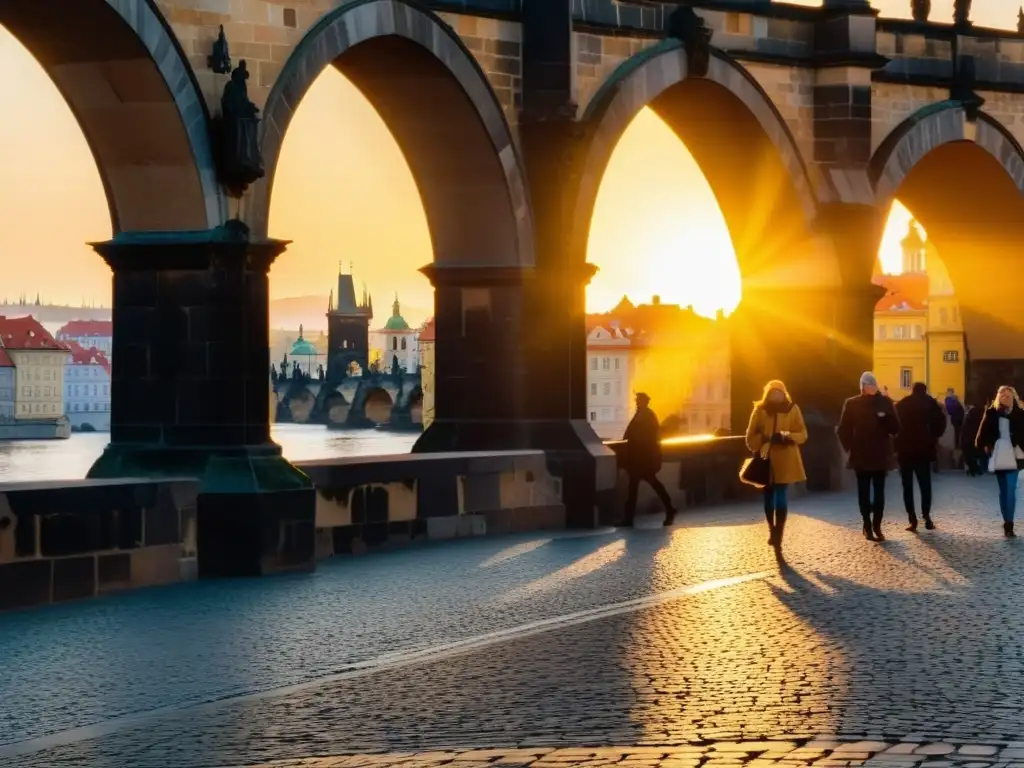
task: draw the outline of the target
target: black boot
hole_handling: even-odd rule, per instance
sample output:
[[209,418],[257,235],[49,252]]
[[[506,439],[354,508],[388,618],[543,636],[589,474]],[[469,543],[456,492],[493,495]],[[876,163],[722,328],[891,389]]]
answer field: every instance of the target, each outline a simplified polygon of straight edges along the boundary
[[870,541],[874,541],[874,537],[871,524],[870,518],[868,514],[862,514],[863,524],[863,533],[866,539]]
[[769,536],[768,543],[771,547],[775,544],[776,530],[776,513],[772,510],[765,509],[765,515],[769,530]]
[[[915,514],[911,513],[908,516],[909,524],[906,530],[910,532],[916,532],[918,528],[918,520]],[[927,515],[925,519],[927,522]]]
[[1006,538],[1015,538],[1016,536],[1014,530],[1014,523],[1010,522],[1004,522],[1004,534]]
[[663,527],[669,527],[673,525],[677,512],[676,508],[669,508],[666,512],[666,516],[663,522]]
[[785,526],[788,515],[788,509],[782,508],[776,510],[772,545],[777,549],[781,547],[784,533]]
[[929,513],[922,516],[924,517],[925,527],[928,530],[934,530],[936,527]]
[[885,541],[885,538],[882,532],[882,524],[883,512],[877,510],[872,512],[872,529],[874,536],[874,540],[880,542]]

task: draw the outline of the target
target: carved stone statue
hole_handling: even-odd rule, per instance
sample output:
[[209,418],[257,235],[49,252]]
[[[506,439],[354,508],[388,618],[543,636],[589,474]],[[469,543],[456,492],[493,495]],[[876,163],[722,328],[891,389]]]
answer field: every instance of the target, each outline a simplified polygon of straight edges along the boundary
[[911,0],[911,5],[912,17],[914,21],[922,23],[928,21],[931,12],[932,6],[931,0]]
[[1019,8],[1017,24],[1017,28],[1018,34],[1024,35],[1024,6]]
[[704,23],[704,19],[696,14],[693,8],[688,5],[680,5],[669,17],[667,28],[668,36],[678,39],[684,44],[686,55],[689,76],[702,77],[706,76],[710,65],[712,30]]
[[954,0],[954,22],[955,26],[961,28],[971,26],[970,15],[972,0]]
[[233,196],[241,197],[249,185],[263,177],[265,173],[259,140],[259,109],[248,98],[246,81],[249,77],[246,61],[242,59],[231,75],[231,79],[225,87],[221,102],[221,180]]
[[208,65],[213,72],[219,74],[227,74],[231,72],[231,62],[228,43],[225,34],[223,25],[221,25],[219,30],[218,39],[214,42],[212,53],[208,58]]

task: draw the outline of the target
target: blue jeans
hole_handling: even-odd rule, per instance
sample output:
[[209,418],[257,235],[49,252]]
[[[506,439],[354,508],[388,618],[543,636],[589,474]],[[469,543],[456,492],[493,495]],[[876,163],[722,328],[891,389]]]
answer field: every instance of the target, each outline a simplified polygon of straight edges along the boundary
[[764,507],[766,512],[773,512],[777,510],[788,510],[788,485],[784,484],[770,485],[764,489]]
[[998,483],[1000,511],[1005,523],[1014,523],[1018,481],[1018,470],[999,470],[995,472]]

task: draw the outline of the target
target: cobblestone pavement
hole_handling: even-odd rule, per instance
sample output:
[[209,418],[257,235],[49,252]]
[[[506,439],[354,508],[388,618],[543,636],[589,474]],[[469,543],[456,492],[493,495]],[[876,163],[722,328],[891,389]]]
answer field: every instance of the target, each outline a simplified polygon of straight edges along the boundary
[[[402,764],[409,768],[489,762],[525,764],[628,762],[629,766],[787,762],[837,765],[866,758],[903,739],[970,746],[952,759],[942,746],[923,765],[1023,762],[1024,696],[1024,595],[1024,541],[1004,541],[995,507],[995,480],[937,477],[936,531],[913,536],[891,500],[886,544],[863,541],[849,494],[793,501],[784,564],[773,558],[755,505],[685,515],[675,527],[560,538],[536,536],[430,546],[419,550],[332,563],[312,577],[185,587],[0,618],[0,703],[0,764],[5,766],[178,767],[242,765],[320,755],[355,755],[307,762],[313,766]],[[813,738],[886,742],[831,751]],[[395,654],[468,638],[467,645],[406,657]],[[870,761],[922,762],[922,754],[897,758],[904,745]],[[415,753],[493,748],[489,756]],[[104,723],[104,719],[161,708],[144,719]],[[760,755],[760,745],[730,745],[768,739],[784,745]],[[574,753],[549,748],[634,745]],[[19,625],[32,631],[11,640]]]

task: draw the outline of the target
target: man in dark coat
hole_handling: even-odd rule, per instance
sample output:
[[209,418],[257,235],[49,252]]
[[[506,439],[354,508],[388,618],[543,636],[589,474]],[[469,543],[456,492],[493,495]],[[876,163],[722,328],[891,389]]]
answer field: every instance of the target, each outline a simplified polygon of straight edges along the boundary
[[904,501],[909,523],[907,531],[916,532],[918,527],[914,501],[914,485],[915,477],[920,488],[922,514],[926,529],[931,530],[935,527],[931,517],[932,490],[931,467],[937,456],[937,442],[946,429],[946,418],[937,400],[928,394],[926,383],[918,382],[913,385],[912,394],[895,405],[900,427],[896,444]]
[[984,406],[971,405],[966,410],[960,437],[960,447],[963,453],[965,466],[968,476],[977,476],[985,474],[987,467],[983,453],[979,451],[975,443],[985,410]]
[[861,394],[848,399],[844,404],[837,433],[843,448],[849,455],[849,467],[856,472],[859,504],[865,538],[871,541],[884,541],[881,526],[884,511],[886,478],[892,456],[892,439],[899,431],[899,421],[892,401],[879,391],[877,381],[872,373],[866,371],[860,378]]
[[656,476],[662,465],[662,456],[660,438],[660,427],[656,414],[649,408],[650,398],[644,393],[636,393],[636,412],[625,432],[624,437],[626,444],[622,457],[622,465],[629,475],[628,495],[626,504],[625,517],[620,525],[633,526],[640,481],[645,481],[651,486],[661,501],[666,513],[664,525],[669,527],[673,523],[676,511],[666,489]]

